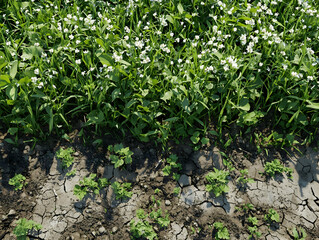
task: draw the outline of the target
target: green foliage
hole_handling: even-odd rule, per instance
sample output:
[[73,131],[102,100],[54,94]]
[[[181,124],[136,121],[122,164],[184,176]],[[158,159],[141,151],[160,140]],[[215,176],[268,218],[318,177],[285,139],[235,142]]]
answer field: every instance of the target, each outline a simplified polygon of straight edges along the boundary
[[180,194],[181,190],[181,188],[179,187],[175,187],[173,191],[173,194],[178,195]]
[[217,197],[224,193],[226,193],[229,191],[228,182],[229,171],[221,170],[214,168],[214,172],[211,172],[206,175],[206,179],[208,182],[208,184],[206,184],[206,189],[209,193],[210,192],[212,191],[215,195]]
[[264,218],[266,222],[270,223],[274,222],[278,223],[279,221],[279,217],[280,219],[279,215],[276,210],[275,210],[271,208],[270,210],[269,208],[268,214],[266,214]]
[[253,239],[261,237],[261,233],[258,231],[258,227],[255,225],[253,226],[248,226],[248,230],[250,234],[249,237],[249,239],[255,238]]
[[132,163],[132,158],[133,152],[129,150],[129,147],[124,148],[123,145],[124,144],[115,144],[114,146],[110,145],[108,147],[108,151],[109,149],[110,153],[114,153],[116,155],[111,154],[110,157],[111,161],[114,165],[115,169],[116,168],[122,167],[124,164],[128,164]]
[[288,177],[292,178],[292,174],[293,170],[287,167],[284,167],[282,163],[277,159],[276,159],[271,162],[267,162],[265,165],[265,170],[264,174],[269,175],[267,176],[274,177],[277,173],[281,174],[285,172],[288,176]]
[[27,183],[25,182],[26,178],[21,174],[16,174],[14,177],[9,180],[9,184],[13,186],[14,186],[14,190],[21,190]]
[[170,223],[169,216],[167,212],[167,210],[165,216],[163,216],[162,211],[163,210],[159,208],[157,211],[153,210],[149,215],[150,218],[155,220],[158,224],[159,226],[163,228],[164,227],[168,227],[168,226]]
[[215,238],[216,240],[223,239],[230,239],[230,236],[227,228],[225,227],[224,227],[223,223],[219,222],[214,222],[213,226],[214,226],[216,232],[215,234]]
[[24,218],[17,220],[17,225],[14,229],[13,233],[16,235],[18,240],[24,240],[28,239],[27,235],[30,230],[41,230],[42,228],[41,224],[37,224],[37,223],[31,220],[28,220]]
[[241,175],[237,180],[237,184],[238,182],[241,186],[245,186],[248,183],[253,183],[254,181],[254,179],[248,177],[248,169],[243,169],[241,170],[240,171]]
[[73,169],[73,170],[67,173],[66,172],[66,176],[70,177],[68,176],[74,176],[76,173],[76,169]]
[[70,147],[65,149],[61,148],[56,152],[56,156],[62,161],[62,166],[63,168],[67,168],[71,166],[73,164],[74,158],[72,155],[74,152],[73,148]]
[[157,235],[153,228],[148,221],[138,221],[132,220],[130,223],[130,229],[131,235],[133,239],[146,239],[150,240],[157,239]]
[[[178,164],[178,159],[177,155],[173,154],[171,154],[166,160],[166,165],[163,169],[163,175],[166,176],[170,176],[168,175],[173,174],[173,179],[177,181],[179,180],[180,176],[180,174],[176,173],[179,171],[182,169],[182,166],[179,162]],[[178,171],[176,172],[174,171]]]
[[76,184],[73,191],[76,196],[81,200],[90,192],[92,192],[95,194],[99,194],[99,191],[103,188],[110,184],[108,180],[105,178],[99,178],[96,182],[96,174],[89,174],[91,175],[87,178],[82,179],[79,184],[80,185]]
[[113,182],[111,185],[111,186],[115,193],[117,201],[119,199],[124,199],[131,198],[133,194],[133,192],[130,192],[131,188],[131,183],[122,183],[122,184],[118,182]]
[[250,211],[255,209],[253,205],[254,204],[246,203],[248,204],[243,204],[242,207],[236,207],[234,208],[238,211],[243,211],[244,213],[248,213]]
[[305,240],[307,236],[307,234],[305,230],[301,227],[299,228],[293,228],[292,233],[292,237],[293,235],[294,240]]

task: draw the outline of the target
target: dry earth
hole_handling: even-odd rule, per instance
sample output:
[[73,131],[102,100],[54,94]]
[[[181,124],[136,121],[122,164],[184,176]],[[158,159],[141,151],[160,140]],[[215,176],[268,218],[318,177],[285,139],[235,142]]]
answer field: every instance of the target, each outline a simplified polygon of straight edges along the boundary
[[[114,169],[105,150],[90,148],[78,143],[63,143],[52,141],[36,145],[34,149],[26,143],[22,143],[17,147],[13,147],[2,140],[0,144],[0,181],[0,239],[16,239],[12,233],[18,219],[24,217],[42,224],[43,230],[31,233],[30,237],[38,239],[130,239],[130,231],[129,224],[132,219],[136,219],[136,210],[142,208],[149,214],[153,196],[161,202],[161,209],[169,211],[170,223],[168,228],[155,228],[159,239],[213,239],[213,231],[212,224],[216,221],[223,222],[230,232],[231,239],[249,239],[247,217],[234,208],[250,202],[256,209],[250,213],[259,219],[258,229],[262,234],[261,239],[293,239],[290,234],[293,227],[300,226],[304,228],[308,235],[307,239],[319,239],[319,153],[309,148],[305,149],[303,155],[291,152],[285,156],[276,151],[269,156],[256,154],[240,149],[235,149],[229,154],[235,167],[231,174],[229,185],[230,191],[226,194],[217,198],[205,191],[205,175],[215,168],[224,169],[222,157],[218,148],[213,146],[194,152],[189,146],[180,145],[173,148],[183,166],[180,180],[176,182],[170,177],[164,177],[161,170],[164,166],[158,150],[150,144],[127,143],[134,153],[132,166],[125,170]],[[90,195],[79,201],[73,193],[74,186],[91,173],[95,173],[100,177],[108,178],[112,182],[131,182],[133,186],[133,196],[125,201],[116,200],[111,187],[101,191],[99,195]],[[265,162],[279,157],[289,167],[293,169],[293,179],[288,179],[285,174],[269,180],[258,172],[263,171]],[[55,152],[61,147],[71,146],[76,150],[73,155],[75,159],[72,169],[76,170],[75,176],[67,177],[61,166],[60,160],[56,158]],[[23,191],[15,192],[7,182],[16,173],[21,173],[27,177],[28,184]],[[248,184],[246,190],[235,184],[239,173],[239,169],[249,169],[249,176],[255,179],[255,183]],[[280,215],[280,223],[269,225],[262,221],[269,208],[274,208]],[[182,187],[179,195],[172,194],[175,187]],[[162,191],[155,194],[157,188]]]

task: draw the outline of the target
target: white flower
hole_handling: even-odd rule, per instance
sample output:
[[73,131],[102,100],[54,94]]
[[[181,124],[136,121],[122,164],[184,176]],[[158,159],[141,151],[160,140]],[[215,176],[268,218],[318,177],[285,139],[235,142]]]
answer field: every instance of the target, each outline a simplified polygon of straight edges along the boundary
[[34,72],[37,76],[39,73],[39,69],[35,69]]
[[72,35],[69,35],[70,40],[73,40],[74,38],[75,37],[71,34]]
[[77,64],[81,64],[81,59],[78,59],[74,62]]
[[178,59],[178,63],[182,63],[182,59]]
[[11,42],[7,41],[9,42],[6,42],[6,45],[9,46],[11,45]]

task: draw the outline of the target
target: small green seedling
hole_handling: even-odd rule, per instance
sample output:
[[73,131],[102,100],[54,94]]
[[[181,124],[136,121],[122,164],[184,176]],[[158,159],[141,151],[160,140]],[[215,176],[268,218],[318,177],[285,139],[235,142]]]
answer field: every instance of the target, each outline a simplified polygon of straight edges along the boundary
[[130,192],[131,188],[131,183],[122,183],[122,184],[118,182],[115,182],[111,184],[112,189],[114,190],[117,201],[119,199],[124,199],[131,198],[133,194],[133,192]]
[[181,190],[181,188],[179,187],[175,187],[173,191],[173,194],[178,195],[180,194]]
[[240,170],[241,176],[237,179],[237,183],[242,187],[244,187],[248,184],[246,183],[251,183],[255,182],[254,179],[248,177],[248,169],[242,169],[244,170]]
[[148,221],[144,220],[138,221],[132,220],[130,223],[130,229],[131,235],[133,239],[146,239],[150,240],[157,239],[157,235],[153,228]]
[[261,234],[258,230],[258,219],[255,217],[251,217],[250,215],[247,220],[248,222],[251,226],[248,227],[248,230],[250,234],[249,237],[249,239],[254,238],[258,238],[262,235]]
[[163,168],[163,175],[165,176],[169,176],[172,172],[173,176],[173,179],[177,181],[179,180],[180,174],[179,174],[176,172],[173,171],[180,171],[182,168],[182,166],[179,162],[178,164],[178,159],[177,155],[173,154],[171,154],[166,160],[167,165]]
[[72,155],[74,152],[73,148],[70,147],[66,149],[61,148],[56,152],[56,156],[62,161],[62,168],[66,169],[67,168],[71,166],[73,164],[74,158]]
[[75,195],[81,200],[91,191],[95,194],[99,194],[99,191],[103,188],[110,184],[108,180],[105,178],[101,178],[96,181],[95,182],[96,174],[89,174],[91,175],[87,178],[84,178],[80,183],[79,185],[75,185],[74,190],[74,195]]
[[224,227],[223,223],[219,222],[215,222],[213,225],[215,229],[214,232],[216,232],[215,234],[215,238],[216,240],[223,239],[230,239],[230,236],[227,228],[225,227]]
[[298,228],[293,228],[292,233],[292,237],[293,235],[294,240],[305,240],[307,236],[307,235],[306,231],[303,228],[299,227],[301,228],[296,229]]
[[25,182],[26,178],[21,174],[16,174],[14,177],[9,180],[9,184],[13,186],[14,186],[14,190],[21,190],[27,183]]
[[254,210],[254,208],[253,204],[247,203],[248,204],[243,204],[242,207],[236,207],[234,208],[238,211],[241,211],[245,213],[247,213],[252,210]]
[[215,195],[217,197],[224,193],[226,193],[229,191],[228,182],[229,171],[221,170],[214,168],[214,172],[211,172],[206,175],[206,179],[208,182],[208,184],[206,185],[206,189],[209,193],[210,192],[212,191]]
[[281,174],[285,172],[288,176],[290,178],[292,178],[292,174],[293,170],[287,167],[284,167],[282,163],[277,159],[276,159],[271,162],[267,162],[265,165],[265,170],[264,174],[269,175],[267,176],[274,177],[277,173]]
[[149,215],[150,218],[155,220],[158,225],[163,228],[168,226],[170,224],[169,215],[166,210],[165,215],[164,217],[162,214],[162,209],[159,208],[157,211],[153,210]]
[[279,215],[276,210],[275,210],[271,208],[270,210],[269,208],[268,214],[266,214],[264,218],[266,222],[270,223],[274,222],[278,223],[279,221]]
[[14,230],[13,232],[17,237],[18,240],[25,240],[29,239],[27,236],[28,232],[32,230],[36,230],[38,231],[42,229],[42,225],[35,222],[31,220],[28,220],[24,218],[17,220],[17,225]]
[[124,148],[123,145],[124,144],[115,144],[114,146],[110,145],[109,144],[108,149],[110,152],[115,154],[111,154],[110,157],[112,164],[114,164],[114,167],[117,168],[121,167],[125,164],[131,164],[132,162],[132,158],[133,152],[129,150],[129,147]]
[[74,176],[76,173],[76,169],[73,169],[73,170],[67,173],[66,172],[66,176],[70,177],[68,176]]

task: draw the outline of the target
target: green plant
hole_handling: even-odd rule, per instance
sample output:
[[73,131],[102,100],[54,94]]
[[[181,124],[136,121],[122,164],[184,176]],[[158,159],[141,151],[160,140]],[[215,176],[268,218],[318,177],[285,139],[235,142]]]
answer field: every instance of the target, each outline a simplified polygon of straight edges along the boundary
[[278,173],[282,174],[284,172],[289,176],[287,177],[292,178],[292,174],[293,170],[287,167],[284,167],[282,163],[277,159],[275,159],[271,162],[267,162],[265,165],[265,169],[264,174],[269,175],[267,176],[273,177]]
[[131,235],[133,238],[134,239],[146,239],[150,240],[157,239],[157,235],[153,228],[148,221],[142,220],[143,221],[138,221],[132,220],[130,223],[130,229]]
[[229,191],[228,182],[229,180],[227,179],[229,175],[229,171],[221,170],[214,168],[214,172],[211,172],[206,175],[206,179],[208,182],[208,184],[206,184],[206,189],[209,193],[210,192],[212,191],[215,195],[217,197],[224,193],[226,193]]
[[178,195],[180,194],[181,190],[181,188],[179,187],[175,187],[173,191],[173,194]]
[[271,208],[270,210],[269,208],[268,214],[266,214],[264,218],[266,222],[270,223],[274,222],[278,223],[279,221],[279,217],[280,219],[279,215],[276,210],[275,210]]
[[248,226],[248,230],[250,234],[249,237],[250,238],[248,239],[255,238],[253,239],[261,237],[261,233],[258,231],[258,227],[255,225],[253,226]]
[[80,185],[76,184],[73,191],[76,196],[81,200],[91,191],[95,194],[99,194],[99,191],[103,188],[110,184],[108,180],[105,178],[99,178],[96,182],[96,174],[89,174],[91,175],[87,178],[82,179],[79,184]]
[[248,213],[249,211],[254,210],[254,208],[253,204],[247,203],[248,204],[243,204],[242,207],[236,207],[234,208],[238,211],[243,211],[244,213]]
[[27,236],[28,232],[31,230],[41,230],[42,228],[41,224],[39,224],[31,220],[28,220],[24,218],[17,220],[17,225],[14,229],[13,233],[16,235],[18,240],[25,240],[29,239]]
[[73,164],[74,158],[72,155],[74,152],[73,148],[70,147],[65,149],[61,148],[56,152],[56,156],[62,161],[62,166],[63,168],[67,168],[71,166]]
[[126,199],[132,197],[133,193],[134,192],[130,192],[131,188],[131,183],[122,183],[122,184],[118,182],[113,182],[111,185],[115,193],[117,201],[119,199]]
[[253,183],[254,181],[254,179],[248,177],[248,169],[243,169],[241,170],[240,171],[241,175],[242,176],[238,177],[237,182],[239,184],[243,187],[247,185],[247,183]]
[[113,163],[115,168],[117,168],[121,167],[125,164],[129,164],[132,163],[132,158],[133,152],[129,150],[129,147],[124,148],[123,145],[124,144],[115,144],[114,146],[110,145],[108,147],[108,151],[109,149],[110,153],[115,153],[110,155],[111,162]]
[[74,176],[76,173],[76,169],[73,169],[73,170],[67,173],[66,172],[66,176],[70,177],[68,176]]
[[14,177],[9,180],[9,184],[13,186],[14,186],[14,190],[21,190],[27,183],[25,182],[26,178],[21,174],[16,174]]
[[230,239],[230,236],[227,228],[225,227],[224,227],[223,223],[219,222],[214,222],[213,226],[214,226],[215,230],[214,228],[215,235],[214,235],[216,240],[223,239]]
[[163,228],[164,227],[168,227],[168,226],[170,223],[169,216],[166,210],[165,216],[162,215],[162,209],[159,208],[157,211],[153,210],[149,215],[150,218],[155,220],[158,224],[159,226]]
[[305,240],[307,236],[307,234],[305,230],[301,227],[299,228],[293,228],[292,233],[292,237],[293,235],[294,240]]
[[180,171],[182,168],[182,166],[179,162],[178,164],[178,159],[177,155],[173,154],[171,154],[166,160],[167,165],[162,169],[164,177],[165,176],[169,176],[172,172],[173,174],[173,179],[177,181],[179,180],[180,176],[181,175],[176,172],[173,171]]

